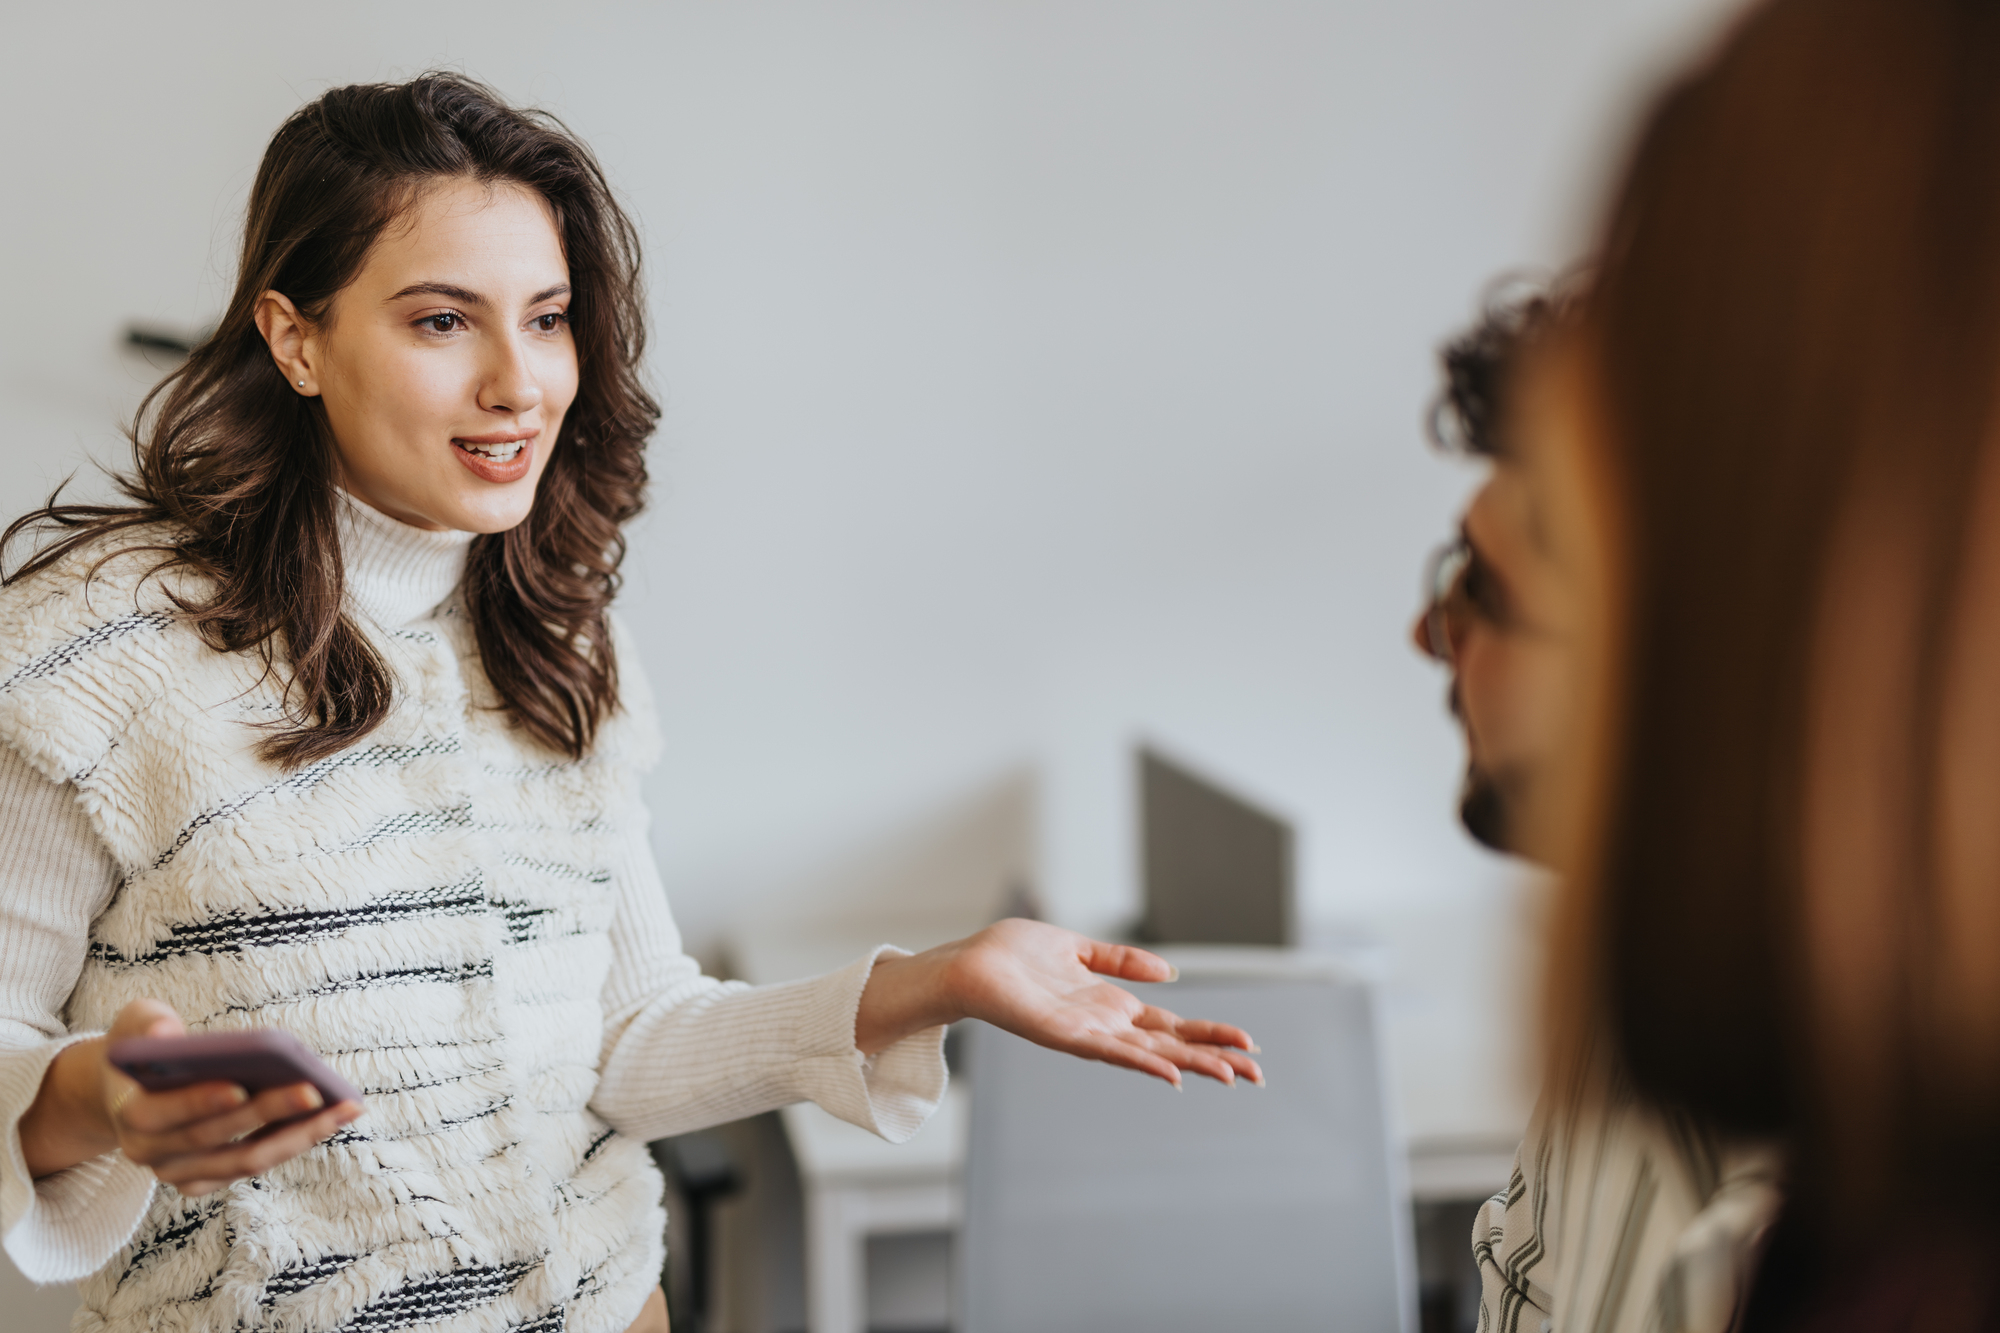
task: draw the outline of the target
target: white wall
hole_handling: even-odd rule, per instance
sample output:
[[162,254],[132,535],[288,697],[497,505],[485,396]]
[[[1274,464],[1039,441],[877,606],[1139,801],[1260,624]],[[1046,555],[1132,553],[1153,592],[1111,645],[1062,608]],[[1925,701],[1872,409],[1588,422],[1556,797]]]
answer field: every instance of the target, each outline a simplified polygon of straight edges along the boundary
[[0,94],[12,317],[0,323],[1,507],[15,512],[87,451],[103,454],[149,372],[112,341],[131,316],[195,326],[217,309],[230,274],[236,215],[262,143],[284,114],[328,85],[451,64],[559,111],[595,144],[646,227],[654,289],[656,378],[669,408],[655,452],[657,503],[638,535],[629,603],[665,706],[669,755],[652,787],[663,865],[692,938],[704,942],[746,910],[791,908],[828,876],[1031,769],[1045,774],[1048,889],[1064,916],[1098,925],[1128,908],[1116,775],[1133,734],[1159,738],[1299,818],[1309,912],[1351,915],[1392,899],[1453,897],[1494,875],[1450,825],[1457,746],[1439,710],[1439,680],[1402,644],[1419,562],[1471,479],[1418,444],[1432,349],[1497,270],[1570,257],[1600,161],[1622,125],[1633,79],[1716,0],[1330,0],[1319,4],[1144,2],[544,5],[35,5],[10,16]]

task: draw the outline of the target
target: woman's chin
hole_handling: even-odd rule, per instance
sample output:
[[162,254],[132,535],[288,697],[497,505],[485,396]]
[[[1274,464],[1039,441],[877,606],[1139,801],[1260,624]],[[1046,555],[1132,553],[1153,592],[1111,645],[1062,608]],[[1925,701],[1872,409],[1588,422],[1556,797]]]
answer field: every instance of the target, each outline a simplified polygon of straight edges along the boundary
[[438,508],[450,511],[436,516],[442,525],[456,530],[487,534],[507,531],[525,521],[531,512],[535,497],[534,478],[525,478],[520,482],[501,487],[490,486],[481,488],[481,493],[463,494],[453,497],[453,503]]

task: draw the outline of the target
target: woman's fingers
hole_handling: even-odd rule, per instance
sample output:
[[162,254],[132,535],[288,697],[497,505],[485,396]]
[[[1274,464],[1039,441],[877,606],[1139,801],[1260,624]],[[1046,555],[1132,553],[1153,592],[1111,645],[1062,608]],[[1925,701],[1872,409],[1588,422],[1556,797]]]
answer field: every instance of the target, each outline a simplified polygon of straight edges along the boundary
[[[1135,1021],[1135,1025],[1169,1031],[1188,1043],[1238,1048],[1245,1051],[1256,1052],[1257,1046],[1245,1030],[1228,1024],[1198,1019],[1182,1019],[1166,1011],[1149,1008],[1149,1014]],[[1153,1020],[1149,1015],[1159,1015],[1165,1022]]]
[[[153,1137],[172,1133],[192,1124],[233,1111],[244,1106],[248,1098],[243,1088],[223,1082],[208,1082],[162,1092],[129,1091],[118,1094],[114,1101],[114,1123],[122,1138],[133,1136]],[[132,1090],[140,1085],[127,1080]]]
[[145,1166],[227,1145],[246,1138],[271,1124],[290,1120],[300,1115],[320,1109],[325,1103],[315,1087],[303,1083],[266,1091],[246,1101],[240,1088],[229,1085],[203,1085],[236,1093],[233,1104],[218,1096],[215,1111],[193,1121],[174,1124],[168,1132],[132,1134],[124,1146],[127,1157]]
[[185,1029],[177,1013],[169,1006],[159,1000],[143,998],[129,1002],[119,1010],[107,1035],[115,1039],[130,1037],[158,1037],[182,1035]]
[[190,1197],[208,1193],[239,1179],[260,1174],[303,1153],[361,1115],[362,1109],[358,1103],[342,1102],[311,1117],[220,1149],[168,1158],[153,1167],[156,1175]]
[[1112,944],[1085,939],[1085,948],[1081,955],[1083,963],[1091,972],[1137,982],[1162,983],[1176,979],[1179,971],[1157,955],[1133,946]]
[[1185,1041],[1168,1027],[1140,1027],[1127,1023],[1125,1014],[1113,1014],[1072,1029],[1063,1039],[1046,1033],[1040,1043],[1071,1054],[1135,1069],[1179,1085],[1182,1069],[1231,1085],[1240,1077],[1262,1086],[1264,1080],[1260,1065],[1240,1048]]
[[1220,1048],[1218,1054],[1223,1061],[1231,1066],[1238,1077],[1246,1079],[1260,1087],[1265,1086],[1265,1080],[1260,1064],[1249,1056],[1231,1048]]
[[[1262,1071],[1248,1055],[1255,1045],[1240,1027],[1203,1020],[1185,1020],[1100,977],[1155,983],[1172,980],[1178,973],[1165,959],[1142,948],[1098,941],[1042,923],[1007,919],[956,945],[947,978],[959,1013],[987,1021],[1046,1047],[1136,1070],[1178,1085],[1184,1070],[1233,1084],[1239,1077],[1262,1083]],[[857,1018],[857,1041],[863,1025]]]
[[[1225,1025],[1183,1021],[1166,1011],[1150,1008],[1133,1019],[1133,1039],[1147,1042],[1156,1053],[1189,1070],[1228,1084],[1241,1077],[1261,1086],[1264,1080],[1260,1065],[1246,1053],[1251,1044],[1242,1030]],[[1229,1040],[1219,1043],[1205,1039],[1210,1030],[1217,1030]]]
[[1066,1053],[1126,1068],[1158,1078],[1177,1087],[1182,1084],[1180,1067],[1171,1059],[1138,1043],[1105,1034],[1092,1034],[1069,1044],[1064,1048]]
[[[125,1155],[190,1197],[209,1193],[239,1179],[260,1174],[306,1151],[361,1115],[363,1107],[351,1101],[327,1108],[319,1091],[306,1082],[267,1090],[253,1097],[232,1083],[211,1082],[151,1093],[116,1068],[103,1063],[101,1084],[112,1131]],[[185,1030],[174,1010],[157,1001],[140,1000],[123,1007],[114,1023],[110,1036],[172,1036]]]
[[1147,1006],[1131,1018],[1134,1027],[1166,1033],[1188,1044],[1231,1048],[1254,1053],[1259,1049],[1246,1031],[1235,1026],[1207,1020],[1183,1019],[1169,1011],[1155,1006]]
[[[1233,1026],[1201,1020],[1184,1020],[1164,1009],[1142,1004],[1124,990],[1104,985],[1069,1028],[1068,1040],[1058,1039],[1051,1030],[1032,1037],[1040,1043],[1083,1056],[1139,1069],[1178,1084],[1180,1076],[1163,1074],[1159,1062],[1231,1085],[1240,1077],[1262,1086],[1264,1080],[1260,1066],[1248,1053],[1255,1046],[1246,1032]],[[1105,1053],[1114,1050],[1123,1055],[1132,1051],[1144,1052],[1145,1059],[1113,1058]]]
[[1226,1084],[1234,1084],[1238,1071],[1214,1048],[1203,1048],[1180,1043],[1174,1043],[1155,1051],[1181,1068]]
[[1264,1081],[1260,1067],[1248,1057],[1225,1048],[1196,1047],[1175,1041],[1143,1038],[1135,1033],[1122,1038],[1101,1034],[1073,1045],[1071,1053],[1147,1073],[1180,1087],[1182,1071],[1197,1074],[1231,1086],[1240,1078],[1262,1086]]
[[1256,1061],[1230,1048],[1178,1044],[1173,1049],[1158,1052],[1183,1068],[1231,1086],[1240,1078],[1261,1086],[1265,1083],[1262,1071]]

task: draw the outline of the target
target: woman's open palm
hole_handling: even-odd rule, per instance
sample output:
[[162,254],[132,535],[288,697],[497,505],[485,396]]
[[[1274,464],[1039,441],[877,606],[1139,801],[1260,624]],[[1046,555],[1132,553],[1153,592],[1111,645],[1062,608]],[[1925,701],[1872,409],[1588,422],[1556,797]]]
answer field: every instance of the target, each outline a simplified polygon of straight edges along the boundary
[[1262,1072],[1249,1053],[1256,1049],[1246,1031],[1228,1024],[1182,1017],[1146,1002],[1105,978],[1164,983],[1178,975],[1162,958],[1138,948],[1103,943],[1045,923],[1010,918],[957,943],[949,964],[953,988],[968,1014],[1041,1045],[1070,1054],[1138,1070],[1179,1086],[1183,1069],[1232,1084],[1240,1077],[1262,1084]]

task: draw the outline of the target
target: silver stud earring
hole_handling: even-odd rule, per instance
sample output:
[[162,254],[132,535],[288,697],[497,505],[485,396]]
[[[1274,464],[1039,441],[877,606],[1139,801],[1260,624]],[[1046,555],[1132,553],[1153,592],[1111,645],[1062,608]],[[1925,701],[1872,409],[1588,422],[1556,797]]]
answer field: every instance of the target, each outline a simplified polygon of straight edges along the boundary
[[304,388],[306,382],[302,379],[297,381],[298,387]]

